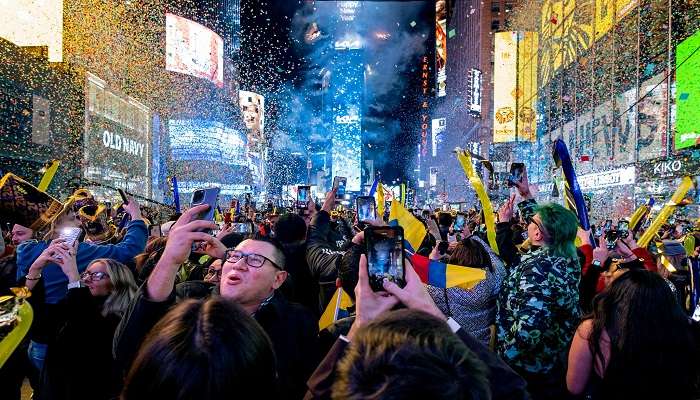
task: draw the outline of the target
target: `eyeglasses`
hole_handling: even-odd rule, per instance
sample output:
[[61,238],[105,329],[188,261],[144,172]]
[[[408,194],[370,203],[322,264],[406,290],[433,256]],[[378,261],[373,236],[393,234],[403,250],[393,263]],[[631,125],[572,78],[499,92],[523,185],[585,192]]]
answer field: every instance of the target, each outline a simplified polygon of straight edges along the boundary
[[108,278],[108,274],[104,272],[96,271],[98,272],[93,272],[85,271],[81,276],[81,280],[86,281],[99,281],[103,279]]
[[225,258],[226,262],[235,263],[242,259],[242,258],[246,258],[246,262],[247,266],[255,268],[261,268],[265,261],[269,261],[275,268],[282,270],[282,268],[277,264],[269,258],[259,254],[251,253],[244,253],[238,250],[228,249],[225,254]]

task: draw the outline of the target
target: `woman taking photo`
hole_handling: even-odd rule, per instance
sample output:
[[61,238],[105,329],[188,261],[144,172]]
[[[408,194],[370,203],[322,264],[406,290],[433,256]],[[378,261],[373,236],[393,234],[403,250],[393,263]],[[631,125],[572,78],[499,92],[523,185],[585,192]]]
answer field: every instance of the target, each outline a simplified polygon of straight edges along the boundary
[[593,313],[580,324],[570,348],[566,382],[569,392],[587,399],[672,399],[676,400],[695,399],[698,394],[699,351],[697,326],[686,317],[666,281],[658,274],[641,269],[631,269],[615,279],[609,287],[595,298]]
[[111,259],[97,259],[90,263],[86,271],[79,275],[74,249],[65,250],[60,248],[56,251],[60,257],[58,264],[72,286],[67,295],[59,304],[59,311],[63,322],[60,326],[55,340],[51,340],[42,376],[42,383],[38,398],[55,400],[64,399],[109,399],[118,396],[121,386],[121,379],[114,365],[111,351],[114,332],[129,304],[135,295],[137,287],[131,271],[123,264]]

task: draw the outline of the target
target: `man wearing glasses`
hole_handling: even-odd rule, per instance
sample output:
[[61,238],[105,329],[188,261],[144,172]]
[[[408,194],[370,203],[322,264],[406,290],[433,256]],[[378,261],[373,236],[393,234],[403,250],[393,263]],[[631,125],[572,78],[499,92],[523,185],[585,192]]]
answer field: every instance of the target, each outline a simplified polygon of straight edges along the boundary
[[200,205],[186,211],[171,228],[164,252],[147,281],[140,289],[115,334],[114,351],[117,360],[124,368],[128,368],[142,342],[150,330],[175,302],[176,297],[174,287],[179,266],[187,260],[194,243],[207,242],[206,253],[223,261],[218,293],[223,297],[236,302],[256,319],[269,336],[276,355],[281,392],[291,398],[302,398],[306,388],[305,383],[319,361],[317,346],[317,322],[307,309],[297,304],[288,302],[277,290],[287,278],[286,261],[280,245],[274,239],[258,236],[245,240],[232,249],[227,249],[218,239],[203,231],[217,228],[213,221],[198,220],[196,215],[207,210],[208,205]]

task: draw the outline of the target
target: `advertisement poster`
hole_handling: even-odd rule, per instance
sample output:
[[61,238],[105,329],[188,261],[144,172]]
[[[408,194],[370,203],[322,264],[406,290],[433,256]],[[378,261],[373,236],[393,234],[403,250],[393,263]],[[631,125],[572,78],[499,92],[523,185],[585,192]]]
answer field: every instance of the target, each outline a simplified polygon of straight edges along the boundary
[[494,86],[493,96],[494,106],[494,143],[515,141],[516,129],[516,76],[515,76],[517,57],[517,32],[495,32],[494,74],[493,78]]
[[517,53],[518,61],[517,65],[518,83],[518,88],[516,96],[518,117],[517,126],[517,140],[534,142],[536,139],[537,125],[536,118],[538,58],[537,60],[538,38],[537,32],[518,32]]
[[446,118],[438,118],[436,119],[432,119],[431,127],[432,129],[432,147],[432,157],[437,157],[438,146],[442,141],[442,136],[445,131],[446,127]]
[[447,17],[446,0],[438,0],[436,3],[436,54],[437,88],[437,96],[441,97],[446,95],[446,80],[447,38]]
[[700,144],[700,82],[697,75],[700,70],[700,54],[696,51],[700,44],[700,30],[680,43],[676,48],[676,116],[675,149],[679,150]]
[[641,83],[639,88],[638,119],[639,123],[638,132],[638,142],[639,160],[648,160],[666,155],[667,113],[667,86],[663,72],[646,81]]
[[223,87],[223,41],[221,37],[208,28],[188,19],[172,14],[166,13],[166,70],[189,75],[209,80],[219,87]]
[[250,152],[259,153],[264,144],[264,125],[265,121],[264,116],[265,112],[264,101],[264,97],[260,94],[248,91],[239,91],[239,104],[243,121],[246,129],[248,148]]

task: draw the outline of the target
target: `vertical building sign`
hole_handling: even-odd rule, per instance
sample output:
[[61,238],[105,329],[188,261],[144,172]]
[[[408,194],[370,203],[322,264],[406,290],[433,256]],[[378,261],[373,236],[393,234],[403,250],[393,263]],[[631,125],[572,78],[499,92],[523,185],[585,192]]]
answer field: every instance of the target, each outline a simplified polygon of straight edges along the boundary
[[423,56],[421,59],[421,96],[420,129],[421,133],[420,152],[423,157],[427,156],[428,150],[428,132],[431,122],[429,114],[429,105],[428,101],[430,89],[429,82],[429,60],[427,56]]
[[442,97],[446,95],[446,69],[447,47],[447,9],[445,0],[437,0],[436,3],[436,61],[437,81],[437,96]]
[[469,112],[474,114],[478,116],[481,114],[481,99],[482,91],[481,87],[482,83],[482,74],[479,69],[471,68],[468,74],[468,94],[467,92],[468,108]]
[[517,78],[516,107],[517,116],[516,131],[517,135],[515,140],[535,142],[536,138],[536,119],[537,85],[537,60],[538,36],[536,32],[518,32],[517,49]]
[[494,59],[494,72],[493,76],[494,86],[493,94],[494,108],[494,119],[493,123],[494,131],[494,142],[509,142],[515,140],[516,130],[516,98],[517,92],[516,88],[517,38],[517,32],[496,32],[494,40],[495,44]]

